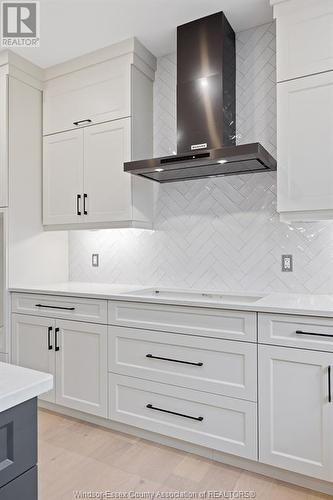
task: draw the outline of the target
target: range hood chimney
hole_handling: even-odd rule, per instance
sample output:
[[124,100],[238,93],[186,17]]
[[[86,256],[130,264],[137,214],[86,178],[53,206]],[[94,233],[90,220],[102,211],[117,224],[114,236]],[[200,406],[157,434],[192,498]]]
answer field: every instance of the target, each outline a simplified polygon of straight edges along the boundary
[[202,178],[206,177],[276,170],[276,160],[258,143],[236,145],[236,69],[235,34],[223,11],[177,27],[177,155],[152,159],[128,162],[123,165],[125,171],[160,182],[169,182]]

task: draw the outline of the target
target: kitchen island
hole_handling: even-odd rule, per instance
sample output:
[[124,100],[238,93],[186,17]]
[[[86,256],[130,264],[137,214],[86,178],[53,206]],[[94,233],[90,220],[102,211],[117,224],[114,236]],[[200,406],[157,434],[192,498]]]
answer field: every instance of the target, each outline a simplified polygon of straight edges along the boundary
[[52,389],[53,383],[52,375],[0,362],[0,496],[1,500],[16,500],[20,498],[27,500],[37,500],[37,396]]

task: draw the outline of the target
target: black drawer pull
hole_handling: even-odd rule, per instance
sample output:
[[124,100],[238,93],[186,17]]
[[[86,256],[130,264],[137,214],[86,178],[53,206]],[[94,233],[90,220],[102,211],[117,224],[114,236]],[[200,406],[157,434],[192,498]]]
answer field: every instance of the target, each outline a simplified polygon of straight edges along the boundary
[[53,348],[51,341],[51,336],[53,328],[54,327],[48,327],[48,350],[52,350]]
[[150,404],[148,404],[147,403],[146,408],[162,412],[186,418],[197,421],[203,421],[203,417],[194,417],[189,415],[183,414],[176,412],[156,407]]
[[328,402],[331,403],[332,401],[332,395],[331,378],[331,366],[328,366]]
[[76,204],[77,214],[79,216],[83,215],[82,214],[80,207],[81,199],[81,195],[79,194],[77,194],[77,206]]
[[309,332],[305,332],[300,330],[296,330],[296,334],[301,335],[307,335],[323,337],[331,337],[333,341],[333,334],[324,334]]
[[60,330],[57,326],[57,328],[55,328],[55,351],[59,351],[60,349],[58,343],[58,335]]
[[199,367],[203,366],[203,363],[201,362],[191,362],[169,358],[162,357],[151,355],[153,354],[147,354],[146,357],[152,359],[162,360],[167,361],[184,364],[189,365],[197,366]]
[[61,310],[74,311],[75,309],[75,307],[67,307],[55,306],[49,305],[35,304],[35,307],[42,308],[52,309]]
[[86,203],[88,196],[85,192],[84,194],[83,199],[83,211],[84,215],[88,215],[88,212],[86,208]]
[[84,119],[86,120],[82,120],[74,122],[72,123],[76,126],[79,126],[80,125],[92,123],[92,120],[90,119]]

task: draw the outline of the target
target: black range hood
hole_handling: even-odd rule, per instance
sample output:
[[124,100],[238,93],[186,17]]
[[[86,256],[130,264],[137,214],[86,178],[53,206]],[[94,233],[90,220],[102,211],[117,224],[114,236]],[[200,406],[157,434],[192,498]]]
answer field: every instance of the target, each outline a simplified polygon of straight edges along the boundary
[[260,143],[236,145],[236,114],[235,107],[236,71],[235,34],[222,11],[210,16],[177,27],[177,155],[129,162],[124,164],[124,171],[163,183],[217,176],[276,170],[276,161]]

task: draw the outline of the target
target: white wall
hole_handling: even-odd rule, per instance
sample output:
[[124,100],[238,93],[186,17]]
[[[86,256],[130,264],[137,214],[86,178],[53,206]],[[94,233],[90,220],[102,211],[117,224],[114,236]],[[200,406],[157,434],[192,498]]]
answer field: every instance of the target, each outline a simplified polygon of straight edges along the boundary
[[[213,289],[312,292],[333,293],[333,222],[289,225],[280,223],[276,210],[276,174],[264,173],[167,184],[160,186],[156,202],[155,231],[131,230],[80,231],[70,233],[70,276],[72,280]],[[274,156],[276,148],[275,44],[275,28],[272,23],[237,34],[237,127],[238,143],[260,141]],[[175,100],[176,68],[175,54],[159,58],[154,92],[154,150],[156,156],[173,153],[176,146],[176,104]],[[281,253],[293,253],[295,262],[294,273],[281,273]],[[100,265],[98,269],[91,267],[91,252],[100,252]]]

